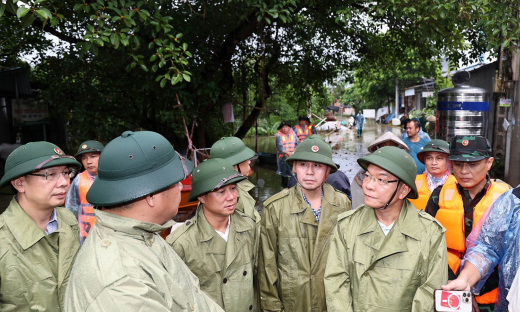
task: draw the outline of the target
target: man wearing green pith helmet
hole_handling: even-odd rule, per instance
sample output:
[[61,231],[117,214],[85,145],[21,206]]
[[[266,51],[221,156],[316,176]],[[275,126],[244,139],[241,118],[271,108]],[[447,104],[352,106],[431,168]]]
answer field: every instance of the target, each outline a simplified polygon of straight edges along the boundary
[[318,135],[311,135],[301,142],[287,161],[292,167],[298,183],[294,187],[284,190],[265,201],[262,213],[259,264],[259,274],[261,310],[268,311],[300,312],[305,311],[327,311],[323,279],[332,230],[339,214],[351,208],[351,203],[346,195],[325,183],[329,173],[334,172],[338,169],[332,159],[332,148]]
[[65,298],[65,311],[81,312],[86,311],[177,311],[224,311],[201,290],[198,279],[160,235],[161,231],[171,227],[181,199],[181,182],[193,171],[193,164],[178,155],[169,142],[162,136],[157,133],[146,131],[133,132],[127,131],[106,145],[99,159],[98,176],[87,193],[88,202],[99,208],[95,211],[96,223],[89,233],[74,264]]
[[63,311],[64,294],[74,259],[80,247],[78,222],[73,214],[63,207],[71,179],[80,165],[72,156],[66,155],[56,145],[46,142],[33,142],[21,146],[14,150],[6,161],[4,177],[0,181],[0,188],[9,184],[16,190],[16,194],[5,211],[0,217],[0,311]]
[[416,199],[418,195],[415,184],[416,166],[412,157],[403,150],[392,146],[387,146],[379,149],[372,154],[358,159],[358,163],[366,170],[363,182],[363,189],[365,204],[354,210],[341,214],[335,226],[325,273],[325,286],[328,311],[344,312],[355,311],[394,311],[431,312],[434,306],[434,291],[447,281],[447,260],[445,230],[436,220],[424,211],[418,211],[406,198]]
[[[242,140],[236,137],[224,137],[215,142],[211,148],[210,153],[210,158],[220,158],[229,162],[237,172],[241,173],[247,177],[251,169],[250,165],[251,159],[255,154],[255,152],[246,146]],[[255,187],[248,179],[244,179],[236,183],[239,198],[236,209],[245,213],[251,217],[257,222],[260,222],[260,216],[255,208],[256,200],[248,193]]]
[[237,184],[246,179],[244,175],[235,171],[232,165],[224,159],[212,158],[200,164],[194,171],[192,177],[192,189],[189,196],[188,201],[199,201],[195,216],[186,222],[167,237],[167,241],[201,281],[201,289],[205,292],[227,312],[257,311],[256,265],[259,230],[259,224],[254,217],[237,209],[239,200]]

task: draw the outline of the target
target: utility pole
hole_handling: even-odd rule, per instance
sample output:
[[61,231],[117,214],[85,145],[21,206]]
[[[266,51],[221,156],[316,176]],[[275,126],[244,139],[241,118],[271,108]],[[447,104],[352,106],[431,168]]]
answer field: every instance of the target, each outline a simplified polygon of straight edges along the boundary
[[395,110],[396,114],[395,118],[398,118],[399,110],[400,109],[399,104],[399,91],[398,82],[398,78],[396,75],[395,82]]

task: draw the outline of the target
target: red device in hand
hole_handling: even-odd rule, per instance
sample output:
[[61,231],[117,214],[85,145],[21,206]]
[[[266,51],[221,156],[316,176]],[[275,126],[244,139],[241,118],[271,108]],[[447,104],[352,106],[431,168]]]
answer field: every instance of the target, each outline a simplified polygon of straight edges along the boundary
[[435,310],[438,312],[449,312],[453,311],[460,312],[472,312],[472,299],[470,291],[453,291],[435,290]]

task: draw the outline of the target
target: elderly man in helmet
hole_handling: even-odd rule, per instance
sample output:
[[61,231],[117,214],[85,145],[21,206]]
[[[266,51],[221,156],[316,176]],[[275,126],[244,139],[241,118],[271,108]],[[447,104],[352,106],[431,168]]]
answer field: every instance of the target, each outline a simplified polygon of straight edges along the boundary
[[432,217],[423,211],[418,211],[406,198],[418,198],[415,183],[416,168],[413,158],[403,150],[389,145],[357,161],[366,170],[363,186],[365,205],[340,215],[335,226],[325,273],[325,285],[328,311],[432,311],[434,304],[434,291],[447,281],[447,258],[444,228]]
[[46,142],[33,142],[21,146],[14,150],[6,161],[4,177],[0,181],[0,188],[9,184],[16,190],[16,194],[5,211],[0,217],[0,311],[63,311],[63,303],[65,291],[74,259],[80,247],[78,223],[73,214],[63,207],[71,179],[80,165],[72,156],[66,155],[56,145]]
[[257,296],[255,292],[256,272],[257,243],[259,234],[259,223],[254,217],[237,209],[239,200],[237,184],[247,179],[244,175],[235,171],[232,165],[224,159],[212,158],[203,162],[197,167],[192,176],[192,189],[189,196],[188,201],[199,201],[195,216],[186,222],[166,238],[168,242],[201,282],[201,289],[206,293],[227,312],[257,311]]
[[80,228],[80,242],[82,244],[88,233],[95,223],[94,207],[86,200],[86,194],[97,177],[98,171],[98,163],[100,154],[105,146],[101,143],[94,140],[90,140],[85,142],[84,142],[79,146],[78,151],[74,156],[77,160],[81,162],[85,170],[81,173],[73,180],[66,199],[65,206],[68,209],[76,215]]
[[259,275],[261,310],[268,311],[300,312],[305,311],[327,311],[323,279],[332,230],[339,214],[351,208],[350,201],[346,195],[336,190],[325,182],[330,172],[334,172],[338,169],[332,160],[332,148],[318,135],[311,135],[300,144],[288,160],[292,165],[298,184],[290,189],[286,189],[265,201],[262,213],[259,264]]
[[200,289],[198,278],[191,272],[181,259],[159,234],[163,230],[171,227],[181,199],[181,181],[187,177],[193,169],[193,164],[181,158],[166,139],[157,133],[146,131],[135,132],[127,131],[110,142],[104,149],[99,160],[98,176],[87,193],[88,202],[99,208],[95,211],[96,223],[87,237],[74,264],[65,298],[65,310],[78,312],[87,311],[224,311]]

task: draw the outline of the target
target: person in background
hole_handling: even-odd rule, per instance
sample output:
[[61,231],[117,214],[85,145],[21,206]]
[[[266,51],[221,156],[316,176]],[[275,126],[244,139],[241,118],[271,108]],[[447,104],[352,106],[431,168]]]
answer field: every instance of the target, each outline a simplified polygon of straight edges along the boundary
[[451,162],[448,158],[450,153],[449,145],[446,141],[440,140],[432,140],[426,144],[424,148],[417,154],[417,158],[424,164],[426,169],[424,173],[416,177],[415,183],[418,190],[419,197],[416,199],[410,199],[410,200],[418,210],[424,210],[429,199],[433,191],[438,187],[448,183],[454,182],[456,179],[451,173]]
[[259,274],[261,311],[272,311],[298,312],[311,310],[319,312],[326,311],[325,294],[323,279],[332,230],[340,213],[351,209],[350,201],[346,195],[336,190],[325,182],[330,172],[335,172],[337,168],[332,160],[332,148],[318,135],[311,135],[298,146],[294,154],[287,160],[293,164],[293,170],[298,181],[296,186],[284,190],[265,201],[262,214],[259,262]]
[[421,126],[421,130],[426,133],[427,133],[426,125],[428,121],[427,121],[426,117],[426,113],[422,111],[421,118],[419,118],[419,119]]
[[298,139],[296,136],[289,123],[285,121],[283,121],[278,128],[278,132],[276,135],[277,159],[277,163],[278,169],[276,173],[281,176],[281,184],[282,188],[287,188],[288,182],[292,174],[292,167],[286,162],[287,158],[293,154],[295,150],[299,143]]
[[317,134],[316,126],[311,123],[311,119],[308,117],[306,117],[307,126],[308,126],[310,133],[311,134]]
[[355,117],[355,122],[357,129],[357,137],[361,137],[363,128],[366,123],[366,120],[361,110],[359,110],[357,115]]
[[99,159],[98,176],[87,193],[87,200],[95,206],[96,223],[85,240],[74,264],[65,296],[65,311],[84,312],[88,311],[105,312],[121,311],[130,312],[145,311],[206,312],[223,310],[200,289],[199,281],[168,243],[160,236],[160,232],[171,227],[175,223],[172,219],[177,213],[181,198],[182,181],[190,175],[193,169],[193,164],[179,155],[162,135],[148,131],[126,131],[106,145]]
[[[466,251],[466,239],[486,211],[500,195],[509,190],[509,185],[491,180],[488,173],[493,163],[491,146],[488,140],[481,136],[467,136],[457,135],[451,139],[449,160],[453,162],[453,174],[456,180],[448,182],[436,188],[432,193],[426,207],[426,212],[435,217],[447,230],[446,234],[448,253],[448,265],[449,279],[453,280],[457,277],[462,259]],[[491,276],[478,296],[474,297],[481,311],[492,311],[497,296],[498,276],[498,271],[491,267]]]
[[[229,162],[237,172],[241,173],[247,177],[252,168],[250,166],[251,158],[255,156],[255,152],[246,146],[242,140],[236,137],[223,137],[212,145],[210,152],[210,158],[220,158]],[[255,208],[256,200],[248,193],[255,187],[248,179],[244,179],[236,183],[239,200],[236,209],[247,214],[248,215],[259,223],[260,221],[260,216]]]
[[[376,150],[385,146],[394,146],[405,150],[408,154],[409,150],[404,142],[391,132],[386,132],[378,138],[367,147],[368,152],[371,153],[375,152]],[[362,186],[363,181],[364,177],[366,171],[362,167],[357,173],[354,179],[355,183],[351,184],[352,200],[352,207],[356,208],[364,204],[364,196]]]
[[74,156],[77,160],[81,162],[85,170],[76,177],[71,184],[65,203],[65,207],[71,211],[75,215],[78,220],[80,231],[80,243],[82,244],[88,233],[95,223],[95,218],[93,206],[86,201],[86,194],[97,177],[99,156],[104,148],[103,144],[95,140],[91,140],[82,143],[79,147],[77,152]]
[[256,219],[236,209],[239,198],[236,184],[248,178],[243,174],[236,172],[226,160],[218,158],[211,158],[198,165],[192,176],[192,188],[187,202],[199,201],[196,215],[168,236],[166,240],[201,282],[201,289],[223,308],[227,312],[257,311],[258,307],[256,290],[257,253],[260,224]]
[[366,170],[363,186],[365,197],[365,205],[340,215],[332,233],[332,239],[324,276],[327,308],[328,312],[381,311],[432,311],[434,306],[434,291],[447,281],[445,229],[435,219],[423,211],[416,210],[406,198],[417,198],[417,191],[415,185],[416,166],[410,155],[403,150],[392,146],[386,146],[365,157],[358,159],[358,163]]
[[409,114],[405,112],[403,116],[400,119],[400,123],[403,128],[403,131],[406,131],[406,123],[410,120],[409,118]]
[[[414,118],[405,120],[406,124],[403,124],[402,123],[404,132],[401,134],[400,139],[403,140],[408,137],[408,134],[406,130],[406,125],[409,121],[414,120],[418,121],[420,125],[420,122],[418,118],[414,117]],[[428,133],[423,131],[421,127],[419,129],[418,136],[428,141],[432,140]]]
[[300,143],[307,137],[311,134],[309,128],[307,124],[307,117],[303,115],[302,115],[298,117],[298,120],[299,124],[295,126],[293,130],[296,134]]
[[[467,250],[461,265],[462,269],[457,278],[449,282],[446,286],[441,287],[445,290],[467,290],[471,289],[474,294],[478,296],[498,267],[498,290],[494,312],[520,312],[520,306],[520,229],[520,186],[503,193],[486,211],[467,239]],[[480,311],[489,311],[490,309],[484,310],[481,307]]]
[[425,165],[418,160],[417,154],[422,150],[429,140],[422,138],[418,135],[420,128],[420,122],[414,118],[407,123],[406,127],[406,131],[409,136],[402,140],[408,147],[410,151],[409,153],[413,158],[416,164],[417,168],[417,176],[423,173],[425,169]]
[[0,180],[0,187],[10,184],[16,191],[8,207],[0,216],[0,311],[31,311],[50,312],[63,311],[65,291],[73,263],[80,246],[78,222],[72,213],[63,207],[71,179],[75,174],[75,169],[79,169],[81,165],[71,156],[64,154],[60,148],[50,142],[33,142],[21,146],[14,150],[6,160],[4,177]]

